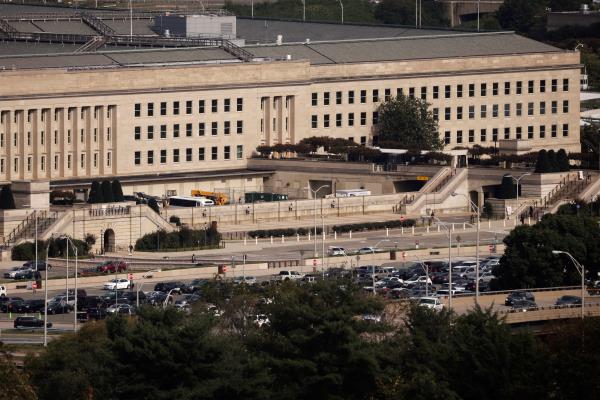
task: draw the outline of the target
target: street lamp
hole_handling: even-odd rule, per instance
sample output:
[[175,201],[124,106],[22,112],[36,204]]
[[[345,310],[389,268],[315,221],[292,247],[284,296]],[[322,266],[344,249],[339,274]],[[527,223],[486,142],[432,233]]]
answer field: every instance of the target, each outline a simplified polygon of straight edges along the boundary
[[457,196],[462,196],[468,201],[470,210],[471,207],[477,216],[476,223],[477,224],[476,229],[476,271],[475,294],[475,304],[478,305],[479,303],[479,270],[480,266],[479,257],[480,233],[480,208],[469,198],[465,194],[453,192],[451,195],[454,197]]
[[314,253],[313,255],[316,259],[317,253],[317,218],[316,209],[317,203],[316,201],[317,197],[316,197],[319,191],[324,188],[328,188],[331,186],[327,185],[323,185],[321,186],[315,190],[311,189],[309,185],[307,189],[311,191],[313,195],[314,211]]
[[516,178],[511,175],[509,175],[511,178],[515,180],[517,185],[516,192],[516,203],[517,201],[516,210],[516,219],[518,222],[519,218],[519,205],[520,207],[519,200],[519,186],[521,179],[522,179],[527,176],[531,175],[531,173],[527,172]]
[[552,253],[554,255],[559,255],[564,254],[568,256],[572,261],[579,274],[581,275],[581,319],[584,319],[585,295],[585,270],[584,266],[577,261],[570,253],[565,251],[553,250]]
[[452,244],[451,235],[451,231],[447,224],[442,221],[437,217],[433,216],[434,220],[435,220],[442,226],[443,226],[447,233],[448,239],[448,257],[449,273],[448,282],[449,286],[448,303],[448,307],[452,309],[452,261],[451,254]]
[[343,4],[341,0],[338,0],[340,4],[341,8],[341,23],[344,24],[344,11]]
[[[47,347],[47,328],[48,320],[47,322],[48,314],[48,288],[47,284],[48,280],[48,256],[50,243],[49,239],[46,249],[46,263],[44,288],[44,347]],[[50,239],[52,239],[52,235],[51,237]]]
[[[68,260],[69,244],[73,249],[75,257],[75,271],[74,300],[74,331],[78,330],[77,329],[77,322],[78,300],[78,275],[77,277],[78,271],[78,252],[77,248],[70,237],[66,236],[60,237],[66,241],[67,259],[67,282],[68,280]],[[68,295],[68,286],[67,288],[67,297]]]

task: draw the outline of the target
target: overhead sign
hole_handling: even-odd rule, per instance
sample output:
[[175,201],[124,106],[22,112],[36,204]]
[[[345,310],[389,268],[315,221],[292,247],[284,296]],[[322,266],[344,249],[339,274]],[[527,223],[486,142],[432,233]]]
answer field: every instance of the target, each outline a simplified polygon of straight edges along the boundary
[[428,181],[429,179],[429,177],[427,176],[417,176],[416,179],[418,181]]

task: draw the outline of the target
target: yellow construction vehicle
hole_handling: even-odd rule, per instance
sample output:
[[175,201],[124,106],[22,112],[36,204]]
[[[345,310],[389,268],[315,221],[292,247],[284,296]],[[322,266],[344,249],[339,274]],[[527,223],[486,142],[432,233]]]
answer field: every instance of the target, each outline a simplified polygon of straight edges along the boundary
[[216,205],[224,205],[228,203],[228,197],[226,194],[218,192],[214,192],[199,190],[192,190],[191,192],[191,196],[196,197],[204,197],[213,200]]

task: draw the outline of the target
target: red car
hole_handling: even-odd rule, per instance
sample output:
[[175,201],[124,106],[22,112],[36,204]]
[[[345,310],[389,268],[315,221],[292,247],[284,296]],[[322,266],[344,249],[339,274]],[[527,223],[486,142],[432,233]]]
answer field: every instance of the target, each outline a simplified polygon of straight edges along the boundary
[[127,264],[123,261],[106,261],[96,267],[96,271],[98,272],[105,273],[109,273],[122,272],[126,270],[127,270]]

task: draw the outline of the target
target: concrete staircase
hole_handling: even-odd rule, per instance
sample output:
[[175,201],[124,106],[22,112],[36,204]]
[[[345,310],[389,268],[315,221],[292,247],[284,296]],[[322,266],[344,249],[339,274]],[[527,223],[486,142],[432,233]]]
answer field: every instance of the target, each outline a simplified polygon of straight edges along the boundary
[[[58,212],[46,211],[34,211],[28,215],[25,219],[6,236],[4,237],[3,246],[8,247],[12,246],[23,240],[29,239],[34,240],[36,236],[36,226],[37,228],[37,234],[38,240],[44,239],[51,226],[60,218],[60,214]],[[36,222],[36,216],[37,218],[37,225]]]
[[78,48],[74,51],[75,53],[92,52],[96,51],[97,50],[101,47],[106,44],[107,40],[107,37],[103,36],[94,36],[87,42]]
[[465,182],[468,176],[468,169],[453,169],[449,167],[445,167],[438,172],[420,191],[415,194],[407,195],[402,200],[397,208],[398,212],[405,214],[422,214],[425,207],[434,207],[441,204],[457,189],[459,185]]

